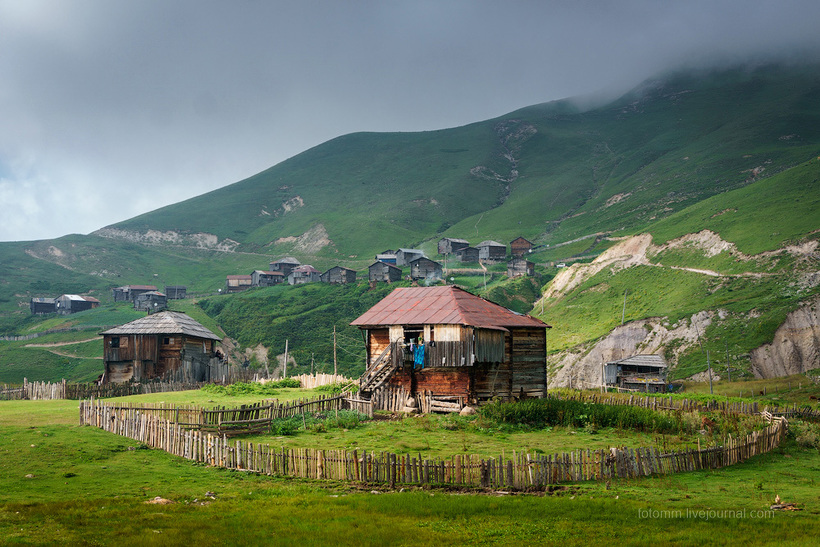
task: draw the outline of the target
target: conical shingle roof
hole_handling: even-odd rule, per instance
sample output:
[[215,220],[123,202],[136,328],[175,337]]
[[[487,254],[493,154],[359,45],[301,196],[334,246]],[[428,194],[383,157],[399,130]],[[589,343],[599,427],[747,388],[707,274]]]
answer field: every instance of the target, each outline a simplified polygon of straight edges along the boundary
[[221,341],[221,339],[202,325],[184,313],[172,311],[165,311],[152,314],[100,333],[106,335],[148,335],[181,334],[206,339]]

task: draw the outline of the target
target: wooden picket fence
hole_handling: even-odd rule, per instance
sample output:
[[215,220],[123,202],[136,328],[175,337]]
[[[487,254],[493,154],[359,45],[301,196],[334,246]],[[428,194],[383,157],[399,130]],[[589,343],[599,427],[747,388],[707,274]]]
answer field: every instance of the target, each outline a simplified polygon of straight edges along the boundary
[[290,378],[298,380],[300,383],[302,388],[311,389],[326,385],[355,383],[358,384],[358,379],[354,380],[343,376],[334,374],[317,373],[315,374],[305,374],[289,377]]
[[[416,409],[423,414],[434,412],[458,412],[466,405],[466,397],[446,395],[437,395],[428,390],[423,390],[416,393],[415,399],[416,403]],[[392,412],[401,412],[406,410],[406,402],[411,393],[403,386],[392,386],[388,385],[376,388],[370,396],[370,400],[373,401],[374,409]]]
[[663,453],[659,448],[579,450],[561,454],[547,455],[514,452],[511,456],[490,458],[473,455],[456,455],[450,458],[427,458],[406,454],[344,450],[273,448],[269,445],[230,439],[226,434],[218,435],[204,430],[192,429],[160,416],[157,409],[117,406],[98,401],[80,401],[80,424],[90,425],[121,435],[181,457],[215,466],[278,476],[368,483],[421,485],[430,484],[469,487],[523,489],[541,488],[555,483],[594,480],[630,479],[647,476],[725,467],[772,450],[784,439],[787,425],[786,418],[763,415],[772,422],[764,429],[737,439],[728,438],[722,446]]

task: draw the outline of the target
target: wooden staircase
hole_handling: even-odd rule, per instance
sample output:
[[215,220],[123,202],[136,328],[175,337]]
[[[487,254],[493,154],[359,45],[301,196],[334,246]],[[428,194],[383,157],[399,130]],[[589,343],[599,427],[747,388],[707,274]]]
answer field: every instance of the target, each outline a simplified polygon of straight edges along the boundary
[[360,392],[368,395],[386,383],[393,375],[398,368],[393,363],[392,357],[394,344],[390,344],[366,371],[360,379]]

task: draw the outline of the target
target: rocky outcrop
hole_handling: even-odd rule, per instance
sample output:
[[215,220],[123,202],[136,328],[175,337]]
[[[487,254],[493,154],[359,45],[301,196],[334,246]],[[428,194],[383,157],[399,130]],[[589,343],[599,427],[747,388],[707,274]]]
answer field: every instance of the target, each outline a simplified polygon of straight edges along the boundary
[[751,369],[755,376],[761,378],[769,378],[796,374],[820,367],[820,297],[812,302],[789,314],[784,322],[775,333],[772,343],[759,347],[751,352]]
[[118,239],[148,245],[170,245],[192,247],[199,249],[232,252],[239,246],[239,242],[227,238],[220,241],[217,235],[206,233],[184,233],[173,231],[162,231],[149,229],[144,231],[138,231],[124,230],[111,227],[107,227],[92,233],[98,236],[111,239]]

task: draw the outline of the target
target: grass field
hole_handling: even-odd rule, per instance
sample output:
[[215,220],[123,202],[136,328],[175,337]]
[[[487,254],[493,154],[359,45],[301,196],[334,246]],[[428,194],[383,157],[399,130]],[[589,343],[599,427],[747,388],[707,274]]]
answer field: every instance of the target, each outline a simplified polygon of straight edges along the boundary
[[[196,542],[207,546],[233,543],[257,545],[396,544],[472,545],[554,543],[581,545],[604,541],[628,544],[734,544],[751,539],[758,545],[806,545],[815,540],[820,503],[820,454],[816,448],[804,448],[792,438],[775,451],[726,469],[630,481],[614,481],[610,488],[598,483],[569,484],[549,491],[518,494],[411,488],[391,490],[380,487],[279,479],[197,465],[139,445],[133,441],[77,424],[77,401],[0,402],[0,537],[3,544],[162,545]],[[195,392],[128,398],[143,401],[175,400],[200,404],[248,400]],[[769,512],[776,494],[785,502],[798,502],[801,512]],[[284,389],[276,396],[297,398],[305,392]],[[159,496],[171,502],[163,505],[145,503]],[[395,443],[394,432],[386,428],[383,440]]]

